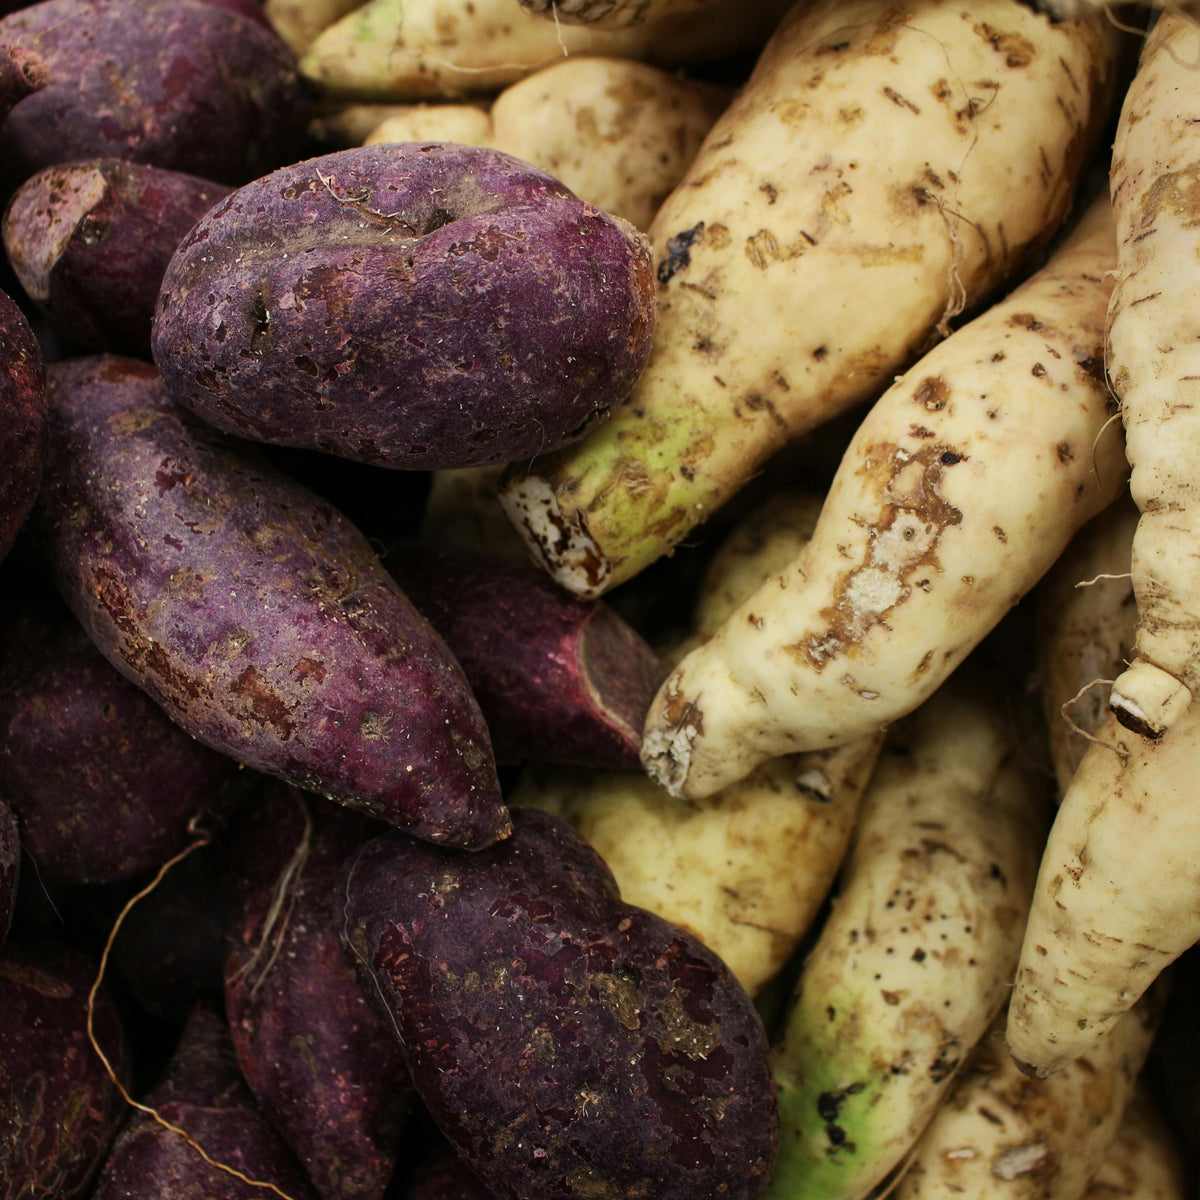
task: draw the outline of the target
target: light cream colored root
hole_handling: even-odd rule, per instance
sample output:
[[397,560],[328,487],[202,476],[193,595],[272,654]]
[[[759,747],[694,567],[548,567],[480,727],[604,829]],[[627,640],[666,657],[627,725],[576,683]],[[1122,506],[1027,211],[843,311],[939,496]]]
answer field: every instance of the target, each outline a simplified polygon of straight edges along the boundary
[[159,1125],[182,1138],[209,1165],[249,1185],[270,1190],[284,1200],[293,1200],[289,1195],[272,1182],[251,1178],[234,1167],[214,1159],[184,1129],[163,1117],[156,1109],[133,1098],[121,1080],[112,1063],[97,1039],[94,1027],[96,999],[102,985],[113,945],[125,918],[136,904],[157,888],[169,870],[195,851],[209,844],[211,839],[208,833],[197,828],[194,819],[188,829],[197,839],[162,865],[150,883],[128,900],[119,913],[108,935],[101,957],[96,977],[89,991],[87,1002],[87,1034],[89,1042],[100,1059],[105,1071],[126,1104],[151,1118]]
[[1126,572],[1124,573],[1101,573],[1088,580],[1082,580],[1075,583],[1073,587],[1078,588],[1089,587],[1106,580],[1115,580],[1132,579],[1132,572]]

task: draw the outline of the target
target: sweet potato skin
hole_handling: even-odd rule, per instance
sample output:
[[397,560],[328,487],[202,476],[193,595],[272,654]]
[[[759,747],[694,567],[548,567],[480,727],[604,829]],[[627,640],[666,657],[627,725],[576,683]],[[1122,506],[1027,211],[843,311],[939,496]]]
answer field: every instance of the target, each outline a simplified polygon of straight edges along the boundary
[[18,46],[0,44],[0,124],[18,101],[48,83],[48,71],[44,62],[39,55],[33,54]]
[[6,192],[41,168],[72,159],[108,154],[237,185],[289,160],[296,148],[301,106],[294,56],[278,36],[259,22],[226,6],[194,0],[42,0],[0,19],[0,43],[17,42],[44,58],[52,81],[13,106],[0,134],[0,183]]
[[651,265],[645,240],[623,221],[586,205],[550,176],[499,151],[447,143],[396,143],[347,149],[293,164],[241,188],[208,214],[181,244],[165,274],[154,321],[153,353],[171,395],[218,427],[248,439],[312,448],[387,467],[427,469],[507,462],[581,437],[631,386],[649,350],[653,305]]
[[232,189],[197,176],[115,158],[93,158],[45,167],[23,183],[10,200],[2,222],[5,249],[27,295],[74,344],[86,350],[121,352],[149,358],[151,322],[162,276],[177,245],[206,211]]
[[19,818],[23,845],[44,877],[70,884],[108,884],[157,867],[188,843],[190,822],[216,809],[214,790],[238,765],[200,743],[167,717],[160,707],[107,661],[53,591],[29,604],[9,604],[0,611],[0,790]]
[[[169,1122],[181,1128],[217,1162],[235,1168],[251,1180],[269,1182],[293,1200],[316,1200],[300,1167],[258,1107],[238,1071],[225,1021],[213,1008],[199,1003],[193,1010],[163,1077],[143,1100]],[[102,1171],[92,1200],[157,1200],[168,1195],[174,1200],[260,1200],[266,1193],[260,1183],[249,1183],[206,1162],[183,1138],[140,1111],[122,1128]]]
[[436,546],[413,539],[392,541],[384,562],[409,597],[445,639],[464,669],[489,726],[498,762],[549,761],[613,768],[637,769],[644,715],[667,670],[649,644],[605,602],[569,595],[531,562],[520,562],[464,547]]
[[136,360],[97,355],[56,363],[50,369],[51,444],[35,535],[61,594],[105,656],[199,740],[249,766],[350,805],[417,835],[477,849],[507,832],[508,826],[485,724],[458,664],[392,580],[359,530],[313,493],[171,403],[153,366]]
[[[127,1109],[87,1038],[87,997],[94,978],[94,966],[84,954],[59,941],[17,940],[14,935],[0,952],[0,1165],[0,1196],[5,1200],[23,1200],[51,1196],[68,1200],[84,1195]],[[97,994],[94,1029],[99,1042],[125,1084],[129,1081],[125,1032],[109,993],[102,987]]]
[[392,1025],[367,1000],[337,934],[334,891],[344,861],[366,838],[386,828],[347,809],[281,786],[239,815],[233,838],[233,860],[241,865],[237,889],[242,899],[225,964],[225,1007],[240,1068],[265,1113],[299,1158],[319,1194],[332,1200],[379,1200],[397,1164],[402,1127],[417,1100]]
[[0,290],[0,462],[5,465],[0,477],[0,560],[6,556],[32,509],[41,481],[46,449],[47,427],[44,360],[39,344],[24,314],[7,294]]
[[535,810],[515,808],[513,836],[478,855],[458,855],[389,834],[368,843],[349,861],[344,882],[344,939],[392,1011],[418,1091],[439,1126],[475,1174],[500,1197],[524,1200],[577,1197],[755,1197],[763,1194],[779,1129],[761,1020],[723,963],[690,935],[647,912],[621,903],[608,868],[563,820]]

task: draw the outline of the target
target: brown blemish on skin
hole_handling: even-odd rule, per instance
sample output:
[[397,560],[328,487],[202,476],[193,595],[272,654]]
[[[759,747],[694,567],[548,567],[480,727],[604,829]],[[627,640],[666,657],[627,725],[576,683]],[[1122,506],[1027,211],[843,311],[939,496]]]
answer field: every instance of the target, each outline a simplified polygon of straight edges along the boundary
[[249,700],[249,716],[261,725],[269,725],[277,730],[282,740],[287,740],[295,731],[295,723],[288,718],[288,705],[271,690],[255,667],[249,665],[230,685],[230,692]]
[[1162,214],[1181,218],[1185,228],[1193,228],[1200,224],[1200,164],[1194,164],[1177,171],[1160,174],[1148,191],[1141,205],[1139,224],[1142,229],[1152,228]]
[[860,473],[873,476],[882,502],[878,515],[867,527],[867,542],[861,563],[841,576],[835,588],[834,603],[820,611],[826,626],[783,648],[796,659],[819,672],[833,659],[858,649],[871,629],[885,622],[889,613],[907,600],[914,590],[909,578],[918,571],[941,571],[937,550],[944,530],[961,522],[963,514],[941,495],[942,476],[963,458],[946,444],[931,443],[913,452],[888,442],[867,447]]
[[1011,68],[1022,68],[1031,64],[1037,55],[1036,47],[1032,41],[1020,34],[1000,30],[982,21],[973,27],[973,31],[987,42],[998,53],[1004,55],[1005,65]]

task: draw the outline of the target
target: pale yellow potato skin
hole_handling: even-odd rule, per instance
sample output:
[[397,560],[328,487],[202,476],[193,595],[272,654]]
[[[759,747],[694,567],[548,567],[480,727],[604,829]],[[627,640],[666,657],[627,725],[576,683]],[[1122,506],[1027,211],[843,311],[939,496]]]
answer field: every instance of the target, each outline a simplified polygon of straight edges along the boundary
[[786,0],[767,0],[748,9],[745,0],[716,0],[700,21],[688,13],[618,29],[556,23],[522,9],[514,0],[370,0],[324,30],[300,59],[300,70],[332,100],[407,101],[456,98],[498,91],[540,68],[575,54],[633,58],[672,68],[762,46],[786,9]]
[[[509,803],[549,809],[570,821],[613,870],[622,898],[689,929],[724,960],[746,991],[754,996],[777,974],[811,926],[830,889],[849,840],[859,804],[883,740],[873,735],[832,751],[783,757],[766,763],[743,780],[702,802],[682,804],[642,773],[527,766],[508,797]],[[713,554],[697,598],[693,624],[700,637],[808,540],[821,500],[804,491],[782,490],[745,516]]]
[[649,710],[642,759],[648,771],[676,793],[695,799],[727,785],[770,756],[837,745],[886,725],[923,702],[1056,560],[1077,530],[1125,487],[1126,465],[1103,374],[1103,329],[1114,250],[1111,211],[1101,196],[1042,271],[935,347],[883,394],[864,419],[839,465],[810,545],[794,562],[746,601],[709,641],[689,654],[666,679]]
[[1131,655],[1136,622],[1136,608],[1130,575],[1131,545],[1139,514],[1129,495],[1125,493],[1082,528],[1045,576],[1038,589],[1038,619],[1036,636],[1037,676],[1048,734],[1049,747],[1060,794],[1064,793],[1089,746],[1109,716],[1108,689]]
[[781,1145],[767,1200],[863,1200],[903,1160],[945,1094],[957,1070],[1007,999],[1051,806],[1045,780],[1027,768],[1012,738],[1008,701],[989,680],[957,678],[891,731],[864,796],[830,913],[806,957],[784,1031],[773,1052],[781,1115]]
[[1114,143],[1110,180],[1118,227],[1117,279],[1110,312],[1108,361],[1113,387],[1121,401],[1131,473],[1131,491],[1142,515],[1133,545],[1133,576],[1139,616],[1134,660],[1113,686],[1110,704],[1128,727],[1155,737],[1180,717],[1200,683],[1200,483],[1195,469],[1200,438],[1200,91],[1196,86],[1196,63],[1200,55],[1200,26],[1192,16],[1168,10],[1160,17],[1144,48],[1137,72],[1124,98]]
[[[1129,1013],[1089,1053],[1049,1079],[1031,1079],[1021,1072],[1007,1051],[1002,1034],[1004,1014],[978,1046],[953,1089],[917,1143],[907,1170],[892,1193],[896,1200],[944,1200],[952,1195],[976,1200],[997,1195],[1017,1200],[1079,1200],[1100,1170],[1112,1170],[1114,1160],[1104,1157],[1121,1131],[1122,1120],[1134,1094],[1161,1015],[1161,996],[1151,995]],[[1161,1130],[1154,1146],[1162,1147]],[[1177,1194],[1168,1186],[1165,1196]]]
[[1052,1075],[1092,1049],[1170,963],[1200,939],[1200,704],[1192,703],[1181,719],[1158,740],[1125,730],[1112,715],[1086,753],[1062,800],[1043,854],[1010,1005],[1007,1036],[1013,1055],[1039,1075]]
[[263,0],[263,12],[276,31],[297,56],[304,54],[321,32],[361,5],[365,0]]
[[562,585],[581,594],[599,595],[660,557],[745,484],[775,449],[877,392],[924,351],[959,311],[1026,269],[1027,251],[1042,246],[1066,214],[1078,171],[1109,105],[1115,32],[1104,18],[1056,26],[1016,0],[917,0],[900,8],[885,0],[822,0],[793,7],[760,57],[751,78],[714,126],[683,181],[662,204],[649,231],[660,272],[656,326],[651,358],[627,402],[579,443],[512,471],[501,487],[501,502]]
[[[714,0],[519,0],[524,7],[549,19],[556,19],[567,23],[594,25],[598,27],[620,27],[669,16],[694,15],[697,20],[704,20],[704,10],[711,6]],[[747,0],[750,5],[756,0]]]
[[711,126],[729,102],[730,90],[681,78],[654,66],[632,60],[581,56],[568,58],[539,70],[500,92],[488,112],[470,105],[417,105],[384,121],[365,139],[367,144],[387,141],[442,140],[493,147],[529,162],[557,178],[589,204],[622,217],[643,230],[648,227],[659,205],[681,179]]

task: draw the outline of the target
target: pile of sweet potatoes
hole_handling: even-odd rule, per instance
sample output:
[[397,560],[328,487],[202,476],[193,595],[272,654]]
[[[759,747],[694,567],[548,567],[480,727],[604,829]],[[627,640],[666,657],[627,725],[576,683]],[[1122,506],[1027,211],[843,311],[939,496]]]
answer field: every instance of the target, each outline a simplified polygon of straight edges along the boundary
[[[1187,771],[1190,722],[1145,742],[1080,697],[1121,670],[1134,642],[1132,586],[1081,606],[1075,585],[1128,576],[1130,526],[1119,413],[1104,373],[1104,319],[1117,251],[1105,188],[1109,146],[1141,42],[1089,6],[868,0],[655,0],[567,3],[356,0],[0,0],[0,1200],[252,1200],[862,1200],[889,1190],[1079,1200],[1144,1181],[1172,1200],[1200,1179],[1200,1100],[1190,923],[1070,1056],[1015,1062],[1003,1038],[1027,922],[1080,880],[1033,881],[1057,801],[1102,778],[1119,804]],[[514,129],[555,131],[541,166],[472,137],[394,140],[387,129],[482,128],[502,109]],[[551,86],[548,67],[565,53],[596,58],[591,91]],[[1174,811],[1142,840],[1189,861],[1191,825]],[[602,202],[553,173],[584,158]],[[1083,738],[1114,756],[1084,769]]]

